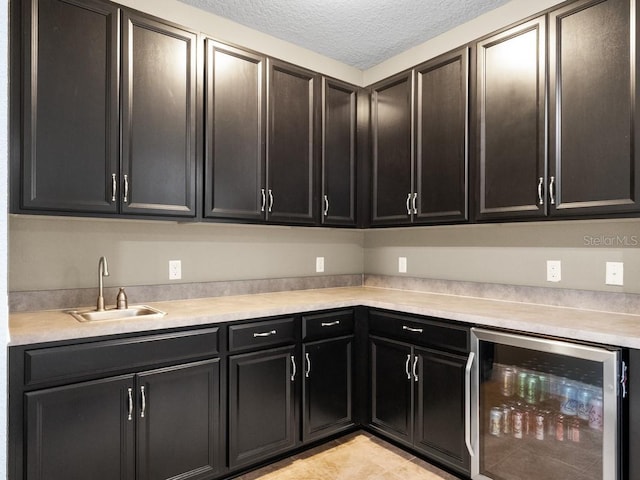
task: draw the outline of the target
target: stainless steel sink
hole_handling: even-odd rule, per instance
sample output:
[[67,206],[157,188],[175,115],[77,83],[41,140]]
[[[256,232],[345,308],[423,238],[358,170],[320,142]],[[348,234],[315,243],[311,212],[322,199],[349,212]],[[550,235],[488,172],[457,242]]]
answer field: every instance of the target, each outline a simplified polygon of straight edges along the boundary
[[146,305],[134,305],[124,309],[109,309],[102,311],[98,311],[94,309],[88,310],[72,310],[66,311],[77,320],[81,322],[90,322],[112,320],[122,320],[130,318],[138,318],[153,319],[162,318],[167,313]]

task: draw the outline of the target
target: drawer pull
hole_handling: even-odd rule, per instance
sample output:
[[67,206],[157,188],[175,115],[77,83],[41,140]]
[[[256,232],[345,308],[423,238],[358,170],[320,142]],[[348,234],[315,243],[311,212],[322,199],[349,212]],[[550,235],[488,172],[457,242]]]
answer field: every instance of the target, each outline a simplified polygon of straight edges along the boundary
[[415,328],[404,325],[402,328],[404,330],[415,333],[423,333],[423,329],[421,328]]
[[275,329],[268,332],[258,333],[254,333],[253,336],[254,338],[263,337],[267,337],[273,335],[274,335],[278,332]]
[[144,418],[145,417],[146,407],[146,399],[145,388],[146,387],[142,386],[140,387],[141,393],[141,402],[142,402],[140,418]]
[[324,327],[328,327],[335,326],[340,324],[340,322],[338,319],[337,321],[329,322],[324,323],[326,322],[321,323],[321,326]]
[[132,388],[128,388],[128,421],[132,421],[133,409],[133,399]]

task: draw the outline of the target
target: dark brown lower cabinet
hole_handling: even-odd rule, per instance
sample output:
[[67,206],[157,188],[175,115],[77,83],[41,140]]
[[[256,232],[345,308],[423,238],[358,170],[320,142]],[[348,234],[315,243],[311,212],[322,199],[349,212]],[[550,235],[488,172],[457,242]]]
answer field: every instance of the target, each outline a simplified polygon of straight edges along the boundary
[[219,359],[205,361],[134,374],[26,393],[26,446],[27,480],[87,479],[98,480],[156,480],[177,479],[202,480],[212,478],[221,468],[219,417]]
[[348,337],[324,340],[303,344],[303,353],[305,365],[303,388],[303,441],[307,442],[315,440],[336,432],[353,424],[352,419],[352,356],[353,336]]
[[133,417],[129,421],[127,405],[129,392],[134,392],[134,375],[129,375],[25,393],[26,429],[26,480],[57,480],[80,479],[107,480],[133,480],[135,476],[135,450],[134,445],[135,423]]
[[229,466],[232,469],[252,464],[291,449],[296,445],[296,428],[294,403],[295,383],[300,366],[296,364],[294,345],[244,354],[229,356],[228,397],[228,406],[229,432],[228,436]]
[[377,431],[447,466],[465,474],[469,473],[469,456],[465,446],[464,435],[465,429],[464,376],[466,357],[460,355],[423,348],[388,339],[370,337],[371,367],[371,426]]

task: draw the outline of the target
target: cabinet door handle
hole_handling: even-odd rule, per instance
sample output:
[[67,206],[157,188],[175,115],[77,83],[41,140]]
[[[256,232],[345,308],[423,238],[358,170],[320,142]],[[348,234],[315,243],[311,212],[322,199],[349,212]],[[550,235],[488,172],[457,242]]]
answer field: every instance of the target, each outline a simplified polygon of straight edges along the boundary
[[123,199],[124,203],[128,203],[129,185],[129,181],[128,176],[126,173],[124,176],[124,195]]
[[412,211],[410,204],[412,196],[411,192],[410,194],[409,192],[406,202],[407,214],[410,215],[411,215]]
[[305,377],[308,378],[311,370],[311,365],[310,358],[308,353],[305,353],[305,356],[307,364],[307,368],[305,373]]
[[328,216],[329,206],[329,200],[327,195],[326,194],[323,196],[324,204],[323,214],[325,217]]
[[268,192],[269,199],[268,212],[271,213],[272,211],[273,206],[274,202],[274,197],[271,189],[269,189]]
[[140,418],[144,418],[145,417],[146,409],[146,397],[145,388],[146,387],[142,386],[140,387],[141,393],[141,411]]
[[408,357],[407,358],[405,366],[406,373],[409,381],[410,379],[411,381],[411,374],[409,370],[409,367],[411,359],[411,354],[410,354],[406,356]]
[[272,330],[268,332],[256,333],[254,333],[253,336],[254,338],[261,337],[267,337],[269,336],[274,335],[278,332],[276,330]]
[[418,382],[417,368],[418,359],[418,355],[414,356],[414,360],[413,364],[412,371],[414,377],[414,381],[417,382]]
[[539,177],[538,188],[538,195],[539,205],[543,205],[544,201],[543,190],[544,179],[543,177]]
[[415,328],[404,325],[402,328],[404,330],[415,333],[423,333],[423,329],[421,328]]
[[295,380],[296,373],[297,371],[296,367],[295,358],[292,354],[291,356],[292,370],[291,378],[290,378],[292,382]]
[[465,443],[470,456],[474,457],[475,454],[471,440],[471,370],[475,356],[475,352],[470,352],[465,368]]
[[321,323],[321,326],[324,327],[328,327],[335,326],[340,324],[340,322],[339,320],[335,320],[337,321],[329,322],[324,323],[326,322]]
[[555,194],[554,190],[555,186],[555,177],[551,175],[550,180],[549,189],[550,203],[551,205],[555,205]]
[[133,397],[132,388],[128,388],[128,421],[132,421],[133,409]]
[[264,188],[262,188],[261,191],[261,212],[263,212],[265,211],[266,203],[266,193]]
[[412,202],[413,214],[417,215],[418,214],[417,205],[417,193],[414,193],[413,195]]
[[115,202],[116,200],[117,188],[117,184],[116,175],[114,172],[112,175],[112,195],[111,202]]

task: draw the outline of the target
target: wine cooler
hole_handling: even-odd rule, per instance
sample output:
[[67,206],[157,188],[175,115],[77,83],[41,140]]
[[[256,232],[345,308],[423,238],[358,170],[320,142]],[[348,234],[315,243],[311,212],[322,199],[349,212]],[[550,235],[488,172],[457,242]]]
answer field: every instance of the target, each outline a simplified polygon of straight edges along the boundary
[[621,398],[626,395],[625,369],[619,349],[592,346],[473,328],[471,337],[473,360],[467,365],[469,417],[465,439],[471,455],[472,479],[500,480],[569,479],[574,480],[620,480],[620,430]]

